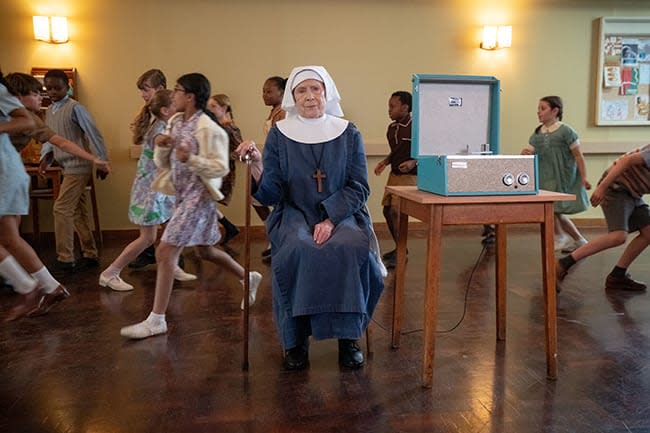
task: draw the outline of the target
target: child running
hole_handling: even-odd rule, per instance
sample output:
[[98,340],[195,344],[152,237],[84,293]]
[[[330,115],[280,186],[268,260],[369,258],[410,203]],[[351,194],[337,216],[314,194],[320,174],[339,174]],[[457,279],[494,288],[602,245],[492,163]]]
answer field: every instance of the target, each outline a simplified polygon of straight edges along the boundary
[[529,147],[522,149],[522,154],[527,155],[538,154],[540,188],[546,190],[572,194],[576,196],[575,201],[559,201],[554,203],[556,237],[555,250],[560,250],[564,253],[569,253],[588,242],[567,215],[582,212],[588,208],[588,200],[586,189],[592,188],[587,179],[585,160],[580,148],[578,136],[574,129],[562,122],[563,112],[563,103],[561,98],[557,96],[546,96],[539,100],[537,114],[540,124],[529,139]]
[[[154,94],[160,90],[165,90],[167,86],[166,75],[159,69],[154,68],[146,71],[137,80],[136,85],[139,91],[141,98],[146,102],[130,126],[133,133],[133,143],[140,146],[144,145],[146,136],[156,119],[152,114],[149,108],[149,103]],[[135,260],[129,263],[128,267],[134,269],[141,269],[151,264],[155,264],[155,246],[152,244],[141,252]],[[155,171],[155,165],[152,160],[153,152],[153,146],[150,153],[143,162],[142,159],[144,152],[141,152],[141,156],[138,164],[138,172],[140,172],[140,164],[148,160],[152,169]],[[173,196],[166,196],[166,200],[173,204]],[[135,208],[129,207],[129,213],[139,211]]]
[[643,199],[643,195],[650,193],[650,144],[635,151],[627,153],[618,159],[606,170],[593,193],[590,200],[593,206],[601,205],[609,232],[593,239],[556,263],[556,274],[558,281],[562,281],[575,263],[601,251],[622,245],[626,242],[628,234],[638,231],[638,235],[628,244],[605,281],[606,290],[645,291],[648,286],[643,282],[634,280],[628,271],[629,265],[650,245],[650,209]]
[[[236,176],[236,159],[235,151],[239,144],[243,141],[240,129],[236,125],[233,118],[232,108],[229,97],[224,94],[218,94],[210,97],[208,101],[207,107],[210,112],[214,114],[219,125],[227,132],[229,140],[229,151],[230,157],[229,172],[227,176],[223,178],[221,190],[224,197],[218,204],[226,206],[230,203],[234,188]],[[220,244],[221,246],[225,246],[228,242],[240,232],[239,228],[232,223],[228,219],[223,213],[218,210],[218,221],[224,227],[225,232]]]
[[[156,188],[174,192],[176,197],[176,207],[165,229],[156,253],[158,266],[153,308],[147,319],[141,322],[121,329],[121,336],[133,339],[140,339],[168,332],[165,314],[169,303],[173,281],[173,272],[181,250],[188,246],[195,246],[200,257],[221,266],[244,282],[245,270],[226,253],[213,247],[221,239],[217,224],[217,202],[223,198],[220,189],[222,178],[228,173],[229,159],[227,134],[208,113],[206,108],[211,89],[210,83],[205,76],[199,73],[189,73],[179,78],[174,89],[173,102],[178,112],[168,121],[166,133],[155,138],[154,160],[160,169],[154,184]],[[259,272],[250,272],[250,287],[249,304],[253,304],[262,276]]]
[[[42,142],[47,141],[59,148],[94,164],[97,168],[109,172],[111,167],[107,161],[102,161],[71,142],[55,134],[34,112],[39,112],[41,104],[40,83],[30,75],[18,73],[10,74],[7,81],[3,79],[0,71],[0,275],[11,281],[15,291],[21,295],[20,301],[5,318],[6,322],[26,316],[38,316],[46,313],[54,306],[71,295],[66,288],[54,278],[28,243],[19,234],[20,216],[28,213],[29,205],[29,177],[25,171],[17,149],[31,137]],[[10,133],[16,147],[12,146],[7,134]],[[10,95],[9,88],[19,99]],[[21,103],[31,111],[27,111]]]
[[[147,248],[153,245],[157,235],[158,225],[166,222],[171,217],[174,206],[174,197],[152,190],[151,185],[156,172],[156,167],[153,160],[154,148],[153,139],[164,132],[167,121],[175,112],[172,102],[172,90],[158,90],[149,100],[146,112],[152,114],[155,118],[153,123],[147,121],[149,128],[143,138],[143,149],[137,165],[136,173],[131,192],[128,216],[132,223],[139,225],[139,237],[126,246],[120,255],[100,274],[99,285],[118,291],[128,291],[133,290],[134,286],[122,280],[120,274],[126,265],[132,261]],[[196,276],[183,271],[177,264],[173,273],[173,278],[178,281],[188,281],[195,280]]]

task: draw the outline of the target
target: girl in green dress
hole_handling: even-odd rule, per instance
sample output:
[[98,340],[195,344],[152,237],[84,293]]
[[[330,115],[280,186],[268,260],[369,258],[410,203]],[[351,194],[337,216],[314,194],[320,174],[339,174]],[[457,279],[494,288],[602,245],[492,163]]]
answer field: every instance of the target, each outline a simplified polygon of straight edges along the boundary
[[547,96],[540,99],[537,111],[538,120],[541,124],[536,128],[529,140],[529,146],[522,150],[522,154],[526,155],[537,154],[539,167],[539,184],[541,189],[572,194],[576,196],[575,201],[559,201],[554,204],[555,220],[555,249],[560,250],[564,253],[569,253],[587,242],[567,215],[578,213],[587,209],[589,203],[586,190],[592,188],[586,176],[586,167],[584,157],[581,151],[578,136],[574,129],[561,122],[563,114],[563,106],[562,99],[557,96]]

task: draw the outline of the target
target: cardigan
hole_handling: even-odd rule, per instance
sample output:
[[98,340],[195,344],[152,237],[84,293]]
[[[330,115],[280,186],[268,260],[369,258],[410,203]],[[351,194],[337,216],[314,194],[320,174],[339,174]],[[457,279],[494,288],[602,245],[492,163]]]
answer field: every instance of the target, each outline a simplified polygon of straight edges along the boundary
[[[203,112],[199,117],[194,135],[198,143],[199,153],[190,155],[186,163],[189,169],[199,176],[215,201],[221,201],[224,197],[220,190],[223,178],[229,173],[229,145],[227,132]],[[171,165],[169,159],[172,149],[168,147],[155,146],[154,153],[154,161],[159,170],[151,185],[154,190],[170,195],[175,195],[174,189],[171,178]],[[172,120],[184,113],[177,113],[168,121],[165,133],[170,136]]]

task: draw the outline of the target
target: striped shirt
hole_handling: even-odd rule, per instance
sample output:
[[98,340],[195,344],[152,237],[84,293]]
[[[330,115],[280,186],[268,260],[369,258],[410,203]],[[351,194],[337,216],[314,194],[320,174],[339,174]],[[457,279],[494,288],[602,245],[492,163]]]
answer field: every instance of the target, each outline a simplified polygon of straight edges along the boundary
[[[612,185],[614,189],[624,189],[630,193],[634,198],[640,198],[645,194],[650,193],[650,144],[649,144],[626,154],[627,156],[631,153],[640,152],[644,160],[645,164],[632,165],[622,172]],[[617,164],[616,160],[613,164]],[[607,173],[605,171],[604,177]]]

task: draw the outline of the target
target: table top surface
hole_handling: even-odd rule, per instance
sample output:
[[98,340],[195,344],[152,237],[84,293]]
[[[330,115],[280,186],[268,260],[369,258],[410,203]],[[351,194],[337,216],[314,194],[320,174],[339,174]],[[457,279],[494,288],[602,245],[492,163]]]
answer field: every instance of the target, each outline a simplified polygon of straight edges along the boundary
[[509,203],[525,203],[546,202],[574,200],[576,195],[555,192],[543,190],[539,190],[538,194],[512,195],[487,195],[465,196],[444,196],[420,190],[415,186],[386,186],[387,191],[400,197],[422,204],[492,204]]
[[[38,174],[39,166],[31,166],[26,165],[25,168],[27,173],[30,174]],[[46,174],[47,173],[52,173],[61,172],[62,168],[59,166],[50,166],[45,169]]]

